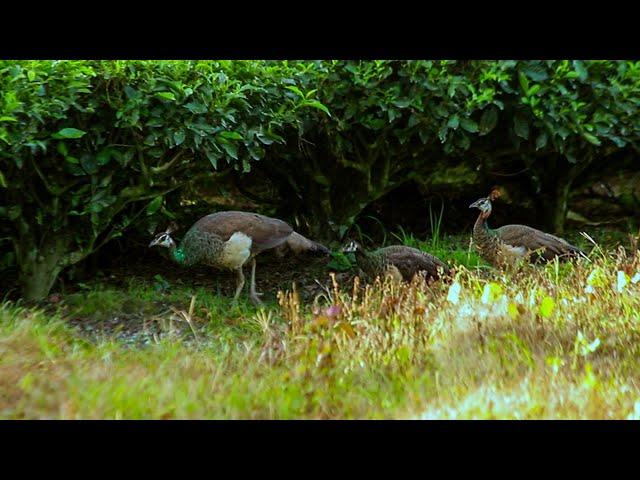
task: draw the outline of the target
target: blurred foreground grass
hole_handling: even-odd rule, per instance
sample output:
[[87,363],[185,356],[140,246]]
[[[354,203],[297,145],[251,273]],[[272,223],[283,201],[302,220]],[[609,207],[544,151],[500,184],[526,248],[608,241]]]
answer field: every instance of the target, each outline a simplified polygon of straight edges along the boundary
[[85,292],[67,296],[43,310],[6,302],[0,309],[0,418],[186,419],[195,418],[291,419],[296,418],[490,418],[513,419],[596,418],[630,419],[640,417],[640,258],[621,249],[606,252],[594,247],[589,259],[573,264],[552,263],[507,274],[484,268],[466,252],[451,253],[449,259],[461,257],[453,283],[397,285],[389,280],[366,286],[332,284],[311,304],[302,304],[295,290],[279,295],[279,300],[260,311],[245,303],[233,306],[229,300],[202,289],[169,286],[160,282],[132,283],[126,291],[94,285]]

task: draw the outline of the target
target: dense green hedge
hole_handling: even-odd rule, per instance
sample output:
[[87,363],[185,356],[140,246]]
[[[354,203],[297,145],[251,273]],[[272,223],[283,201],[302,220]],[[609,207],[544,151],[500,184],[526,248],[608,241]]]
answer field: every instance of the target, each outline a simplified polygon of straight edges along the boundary
[[26,299],[43,298],[62,269],[79,261],[143,219],[181,214],[167,209],[166,198],[173,198],[199,178],[216,176],[232,170],[244,175],[260,174],[276,190],[289,215],[302,219],[315,236],[339,240],[367,205],[406,182],[414,181],[429,189],[436,183],[454,188],[482,182],[482,171],[506,165],[528,169],[533,190],[543,193],[551,228],[562,231],[571,183],[586,167],[603,165],[610,156],[625,149],[637,149],[639,136],[640,62],[580,61],[321,61],[314,62],[236,61],[143,62],[139,61],[1,61],[0,68],[0,210],[5,264],[18,265]]
[[[287,198],[299,199],[299,210],[308,214],[318,233],[332,229],[339,234],[348,227],[367,204],[410,180],[419,182],[428,189],[436,184],[447,185],[452,190],[483,182],[482,172],[496,170],[527,171],[533,193],[544,193],[544,207],[552,229],[562,232],[569,189],[576,176],[594,162],[604,165],[609,156],[628,146],[637,150],[639,137],[640,63],[601,61],[468,61],[410,61],[404,62],[363,61],[314,63],[314,75],[299,76],[302,86],[318,89],[318,98],[333,115],[309,121],[303,135],[310,143],[303,150],[288,147],[278,152],[278,158],[267,165],[267,173],[288,192]],[[289,165],[282,165],[281,158],[287,158]]]
[[262,159],[269,145],[283,142],[282,131],[296,126],[298,112],[306,108],[323,108],[309,94],[303,99],[290,90],[296,86],[294,70],[281,63],[266,64],[254,62],[59,62],[36,61],[32,62],[1,62],[0,67],[0,89],[2,96],[0,115],[0,147],[2,194],[0,214],[12,223],[9,233],[26,298],[40,298],[46,294],[61,269],[78,262],[123,231],[142,216],[162,212],[163,197],[202,175],[208,175],[227,166],[248,172],[252,162]]

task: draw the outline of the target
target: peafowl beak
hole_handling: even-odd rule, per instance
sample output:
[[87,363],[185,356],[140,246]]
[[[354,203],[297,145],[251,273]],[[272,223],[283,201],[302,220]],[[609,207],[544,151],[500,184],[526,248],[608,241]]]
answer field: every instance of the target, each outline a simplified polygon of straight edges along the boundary
[[157,236],[150,242],[149,247],[152,247],[157,245],[161,245],[162,242],[164,238],[164,235],[161,235]]
[[480,199],[474,202],[470,205],[469,204],[469,208],[479,208],[482,201],[484,201],[484,199]]

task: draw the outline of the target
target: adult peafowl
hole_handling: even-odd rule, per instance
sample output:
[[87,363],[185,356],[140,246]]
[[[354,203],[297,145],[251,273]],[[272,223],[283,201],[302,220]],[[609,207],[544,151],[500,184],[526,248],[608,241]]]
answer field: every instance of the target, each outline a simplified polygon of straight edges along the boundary
[[245,284],[243,266],[251,261],[250,298],[254,304],[258,305],[262,303],[259,298],[261,293],[256,292],[255,276],[256,264],[255,257],[263,251],[277,248],[281,251],[288,248],[295,253],[312,252],[328,255],[329,250],[321,244],[308,239],[294,231],[292,227],[281,220],[250,212],[234,211],[224,211],[205,216],[196,222],[187,232],[178,246],[170,235],[178,228],[174,224],[155,236],[148,247],[158,246],[168,248],[173,261],[184,266],[203,264],[219,269],[233,270],[237,272],[236,290],[234,300],[238,298]]

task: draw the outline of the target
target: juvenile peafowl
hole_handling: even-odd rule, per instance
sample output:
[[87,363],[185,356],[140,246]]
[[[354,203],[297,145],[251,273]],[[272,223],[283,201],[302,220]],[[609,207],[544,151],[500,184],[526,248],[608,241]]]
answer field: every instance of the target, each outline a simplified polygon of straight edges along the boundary
[[256,292],[255,278],[256,262],[255,257],[263,251],[276,248],[292,250],[294,253],[313,252],[328,254],[329,250],[321,244],[310,240],[297,233],[284,221],[254,213],[238,211],[225,211],[208,215],[197,221],[187,232],[178,246],[170,235],[177,227],[173,225],[155,236],[148,247],[159,246],[169,248],[172,260],[181,265],[188,266],[200,263],[220,269],[235,270],[237,274],[236,290],[234,300],[238,298],[245,284],[243,266],[251,261],[250,298],[256,306],[262,303],[258,297],[263,294]]
[[343,248],[343,252],[354,253],[357,264],[364,273],[372,279],[378,276],[390,275],[396,279],[408,282],[418,273],[422,273],[431,279],[438,279],[442,276],[451,274],[448,266],[435,256],[411,247],[400,245],[389,246],[372,251],[367,251],[357,242],[351,241]]
[[500,190],[494,189],[487,198],[482,198],[471,204],[468,208],[478,208],[480,213],[473,227],[473,240],[476,247],[482,257],[495,266],[501,267],[514,265],[519,259],[549,261],[556,257],[565,258],[579,255],[586,256],[585,252],[563,239],[528,226],[516,224],[506,225],[496,229],[491,229],[488,225],[487,220],[492,211],[492,201],[500,197]]

